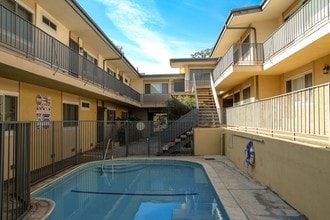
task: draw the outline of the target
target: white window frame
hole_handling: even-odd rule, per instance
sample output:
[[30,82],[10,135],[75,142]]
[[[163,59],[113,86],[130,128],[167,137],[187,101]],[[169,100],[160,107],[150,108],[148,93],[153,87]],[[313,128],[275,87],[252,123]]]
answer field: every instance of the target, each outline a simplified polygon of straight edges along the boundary
[[[53,20],[49,18],[50,17],[43,14],[41,16],[41,23],[48,28],[50,28],[52,31],[57,32],[58,26]],[[44,18],[48,20],[49,24],[48,24],[44,22]],[[54,25],[55,27],[55,29],[51,26]]]
[[[86,111],[90,111],[91,108],[90,107],[91,103],[89,102],[91,101],[81,100],[81,110]],[[84,107],[83,104],[88,104],[88,107]]]
[[[285,79],[285,91],[287,91],[287,82],[290,81],[291,81],[291,83],[293,82],[292,81],[297,79],[300,78],[304,77],[308,74],[312,74],[312,85],[313,83],[313,77],[314,75],[312,69],[310,69],[308,70],[293,76],[289,77]],[[294,91],[290,91],[293,92],[298,90],[294,90]],[[291,90],[292,90],[292,85],[291,86]]]
[[[17,107],[16,112],[17,110],[16,114],[16,118],[18,122],[19,120],[19,93],[15,92],[6,91],[2,90],[0,90],[0,96],[12,96],[17,97],[17,101],[16,105]],[[0,109],[1,113],[3,110],[4,109]]]

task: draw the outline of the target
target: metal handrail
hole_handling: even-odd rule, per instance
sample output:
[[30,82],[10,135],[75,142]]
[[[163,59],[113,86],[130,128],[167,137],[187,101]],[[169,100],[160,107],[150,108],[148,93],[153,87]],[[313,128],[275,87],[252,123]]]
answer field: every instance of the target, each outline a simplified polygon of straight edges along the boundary
[[178,137],[184,133],[190,130],[195,126],[197,125],[197,111],[198,110],[194,109],[189,112],[181,117],[177,120],[172,122],[168,127],[161,131],[159,135],[161,144],[162,145],[174,140],[174,139]]
[[196,106],[196,109],[199,109],[199,105],[197,93],[197,88],[195,76],[195,73],[193,73],[193,84],[192,91],[194,94]]
[[107,144],[107,145],[103,158],[101,168],[102,173],[104,173],[104,165],[108,151],[108,150],[110,146],[111,143],[111,152],[112,156],[111,154],[111,159],[113,159],[113,152],[112,145],[113,147],[112,143],[112,139],[110,138],[109,137]]
[[216,107],[219,120],[219,121],[221,125],[221,116],[220,107],[219,103],[218,98],[214,84],[214,81],[212,73],[210,73],[210,83],[212,92]]

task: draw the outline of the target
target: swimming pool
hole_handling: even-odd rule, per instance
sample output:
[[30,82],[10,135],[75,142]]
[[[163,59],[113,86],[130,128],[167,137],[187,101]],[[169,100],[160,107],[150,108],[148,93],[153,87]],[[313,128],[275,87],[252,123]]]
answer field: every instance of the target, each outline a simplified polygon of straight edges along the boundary
[[33,193],[32,196],[46,198],[53,200],[57,204],[49,219],[119,219],[130,220],[155,219],[159,220],[178,219],[229,219],[203,167],[199,164],[191,162],[175,160],[114,160],[112,161],[107,161],[102,169],[101,163],[90,163],[82,166],[69,174],[47,186]]

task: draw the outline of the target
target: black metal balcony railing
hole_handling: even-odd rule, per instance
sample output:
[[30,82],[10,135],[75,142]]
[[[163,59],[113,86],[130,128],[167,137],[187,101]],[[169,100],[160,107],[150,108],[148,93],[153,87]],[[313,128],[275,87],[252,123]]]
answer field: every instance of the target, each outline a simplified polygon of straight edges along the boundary
[[107,90],[115,92],[124,97],[140,102],[140,94],[130,87],[114,77],[70,48],[27,21],[1,5],[0,6],[0,45],[4,46],[24,55],[44,63],[54,68],[57,68],[84,81]]
[[268,59],[275,54],[289,45],[298,41],[303,37],[308,36],[312,30],[320,25],[325,21],[329,20],[330,12],[330,0],[311,0],[306,3],[293,15],[274,32],[264,43],[263,48],[265,55],[265,60]]
[[241,44],[234,44],[230,47],[226,53],[220,60],[215,68],[213,72],[213,78],[216,80],[220,78],[224,73],[226,69],[232,65],[262,65],[264,60],[263,49],[262,44],[258,43],[245,43]]

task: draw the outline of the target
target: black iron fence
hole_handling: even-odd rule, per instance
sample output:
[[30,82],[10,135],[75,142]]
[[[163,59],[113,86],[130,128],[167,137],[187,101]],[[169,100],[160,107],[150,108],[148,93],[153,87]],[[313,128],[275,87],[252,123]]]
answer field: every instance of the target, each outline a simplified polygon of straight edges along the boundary
[[17,15],[0,4],[0,46],[4,46],[16,52],[44,63],[54,68],[60,69],[82,81],[89,83],[107,90],[113,91],[120,95],[136,101],[140,103],[140,94],[136,91],[99,67],[95,64],[72,49],[54,38],[35,26],[31,23]]
[[[192,128],[196,124],[192,123],[191,117],[183,117],[181,120],[173,122],[131,121],[114,121],[110,122],[96,121],[72,121],[32,122],[6,122],[0,123],[1,164],[1,188],[0,199],[1,203],[2,219],[16,219],[23,215],[29,207],[30,197],[30,185],[41,181],[63,170],[78,164],[92,161],[122,157],[141,156],[184,155],[193,155],[192,140]],[[110,144],[107,151],[106,150],[109,142]]]
[[29,159],[31,143],[30,135],[31,131],[31,123],[0,123],[0,157],[1,161],[0,166],[0,181],[1,185],[0,190],[0,199],[1,219],[17,219],[21,216],[28,210],[30,201],[30,157]]

